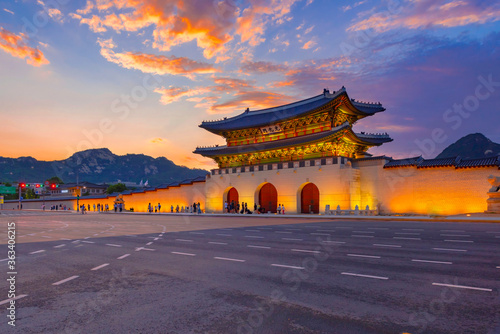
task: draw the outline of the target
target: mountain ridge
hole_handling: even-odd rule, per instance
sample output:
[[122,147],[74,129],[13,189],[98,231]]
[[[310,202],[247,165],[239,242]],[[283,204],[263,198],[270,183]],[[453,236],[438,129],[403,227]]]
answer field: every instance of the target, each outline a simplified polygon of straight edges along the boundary
[[463,159],[468,159],[487,158],[500,155],[500,144],[493,142],[481,133],[472,133],[461,138],[444,149],[440,154],[436,156],[436,159],[449,158],[460,156]]
[[124,182],[138,182],[142,179],[149,180],[149,185],[157,185],[206,175],[208,171],[201,169],[193,169],[183,166],[179,166],[165,157],[154,158],[143,154],[136,154],[116,155],[107,148],[99,148],[76,152],[67,159],[50,161],[40,161],[30,156],[15,158],[0,157],[0,181],[4,182],[31,181],[39,182],[58,175],[64,182],[76,182],[77,176],[80,181],[86,181],[96,183],[115,183],[119,181]]

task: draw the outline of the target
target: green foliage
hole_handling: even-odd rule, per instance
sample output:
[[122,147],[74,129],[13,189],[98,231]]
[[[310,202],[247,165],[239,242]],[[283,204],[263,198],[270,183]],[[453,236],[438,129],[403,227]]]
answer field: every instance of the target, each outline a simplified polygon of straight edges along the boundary
[[50,183],[60,184],[64,184],[64,181],[63,183],[62,179],[57,176],[54,176],[46,180]]
[[127,188],[124,183],[119,183],[109,186],[106,192],[108,194],[115,193],[113,192],[117,192],[119,193],[124,191],[128,189]]
[[4,185],[8,187],[11,187],[13,185],[11,183],[7,182],[5,182]]
[[24,197],[26,199],[34,199],[38,198],[38,194],[37,196],[35,192],[33,189],[29,188],[27,188]]

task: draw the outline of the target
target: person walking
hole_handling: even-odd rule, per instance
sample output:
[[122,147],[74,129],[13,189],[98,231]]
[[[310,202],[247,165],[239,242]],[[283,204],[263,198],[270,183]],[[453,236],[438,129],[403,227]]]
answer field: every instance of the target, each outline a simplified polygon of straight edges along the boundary
[[199,214],[203,213],[201,211],[201,206],[199,201],[197,204],[198,215]]
[[95,213],[96,209],[96,204],[93,204],[93,210]]
[[284,216],[285,212],[285,207],[283,203],[282,205],[282,213]]
[[278,214],[281,214],[281,204],[279,204],[277,210]]
[[158,213],[162,212],[161,211],[161,205],[162,204],[158,203]]
[[171,205],[171,212],[172,214],[174,210],[174,206],[172,205]]

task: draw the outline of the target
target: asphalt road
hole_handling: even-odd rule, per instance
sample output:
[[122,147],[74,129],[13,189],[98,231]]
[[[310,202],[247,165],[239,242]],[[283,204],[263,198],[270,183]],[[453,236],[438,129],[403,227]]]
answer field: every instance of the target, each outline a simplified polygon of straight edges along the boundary
[[[0,333],[310,333],[500,333],[500,225],[480,223],[397,222],[285,219],[279,218],[257,219],[253,217],[185,217],[106,214],[73,215],[72,214],[11,213],[0,215],[0,271],[5,279],[0,280]],[[7,222],[16,223],[16,294],[23,297],[16,300],[16,327],[8,325],[8,294]]]

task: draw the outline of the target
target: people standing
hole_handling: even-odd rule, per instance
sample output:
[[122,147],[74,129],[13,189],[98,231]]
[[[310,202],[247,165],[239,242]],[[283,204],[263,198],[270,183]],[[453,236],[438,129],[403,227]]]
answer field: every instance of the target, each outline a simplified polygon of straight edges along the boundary
[[161,210],[161,205],[162,204],[158,203],[158,211],[160,214]]
[[171,212],[172,214],[174,210],[174,206],[172,205],[171,205]]
[[283,203],[282,208],[282,213],[284,216],[285,212],[285,207]]
[[278,214],[281,214],[281,204],[279,204],[277,210]]

